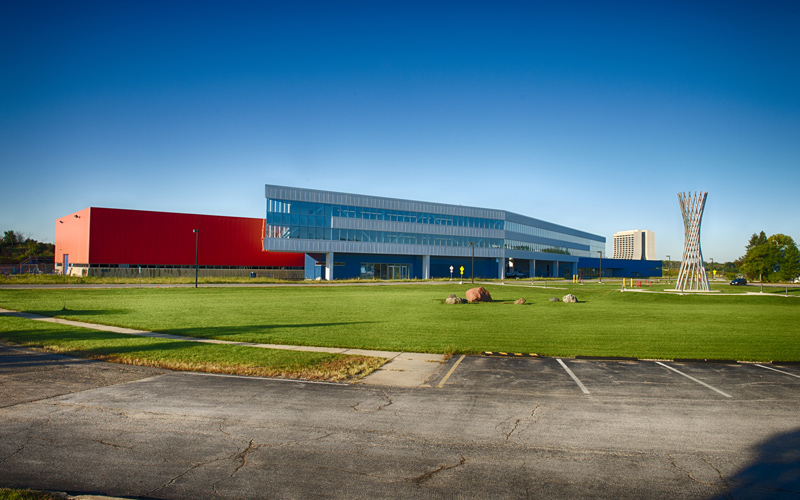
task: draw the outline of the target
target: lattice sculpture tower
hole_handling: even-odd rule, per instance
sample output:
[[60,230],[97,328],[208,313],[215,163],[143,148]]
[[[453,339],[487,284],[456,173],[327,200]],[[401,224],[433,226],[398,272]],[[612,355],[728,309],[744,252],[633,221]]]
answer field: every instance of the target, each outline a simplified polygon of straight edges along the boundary
[[710,291],[709,283],[703,262],[700,240],[700,229],[704,207],[708,192],[695,192],[693,196],[691,193],[677,193],[683,217],[685,234],[685,241],[682,261],[676,284],[675,290],[683,290]]

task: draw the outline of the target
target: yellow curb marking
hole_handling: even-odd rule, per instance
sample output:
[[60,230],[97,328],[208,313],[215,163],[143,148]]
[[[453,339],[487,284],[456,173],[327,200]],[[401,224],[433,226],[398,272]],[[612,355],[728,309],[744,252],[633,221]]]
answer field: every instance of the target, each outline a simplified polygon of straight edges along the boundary
[[448,372],[438,385],[437,388],[442,388],[445,383],[455,370],[460,363],[465,357],[465,355],[462,355]]

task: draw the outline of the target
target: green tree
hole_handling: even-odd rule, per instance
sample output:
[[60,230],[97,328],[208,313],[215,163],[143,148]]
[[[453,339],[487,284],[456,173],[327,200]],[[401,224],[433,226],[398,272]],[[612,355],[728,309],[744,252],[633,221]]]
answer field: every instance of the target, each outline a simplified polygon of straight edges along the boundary
[[18,235],[12,230],[8,230],[4,232],[3,240],[3,244],[10,247],[15,245],[19,242],[18,239]]
[[762,281],[786,281],[794,278],[798,272],[798,249],[793,239],[789,236],[780,233],[767,237],[763,231],[758,234],[753,234],[746,246],[747,252],[741,260],[740,271],[751,279],[757,278]]
[[786,248],[784,255],[784,261],[781,266],[781,280],[788,281],[793,279],[800,275],[800,251],[796,245],[791,245]]

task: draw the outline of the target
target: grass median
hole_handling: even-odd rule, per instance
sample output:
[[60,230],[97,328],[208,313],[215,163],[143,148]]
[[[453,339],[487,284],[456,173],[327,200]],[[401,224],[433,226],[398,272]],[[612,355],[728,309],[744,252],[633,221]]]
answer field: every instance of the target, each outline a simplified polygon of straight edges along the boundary
[[[20,290],[0,290],[0,307],[79,320],[187,336],[249,342],[441,353],[479,353],[485,351],[525,352],[553,356],[594,355],[666,359],[681,358],[735,359],[757,361],[800,361],[800,301],[793,297],[709,294],[688,295],[619,292],[620,283],[607,285],[560,283],[531,287],[529,282],[486,285],[495,302],[449,306],[442,302],[451,292],[462,296],[471,285],[447,284],[365,286],[336,286],[314,285],[267,288],[207,288]],[[549,301],[549,297],[561,297],[567,293],[574,293],[580,301],[577,305]],[[520,296],[528,301],[524,306],[512,305]]]
[[327,381],[351,381],[362,377],[381,365],[385,361],[380,358],[324,353],[293,351],[230,345],[210,344],[125,335],[8,316],[0,316],[0,339],[19,345],[77,357],[135,365],[186,371]]

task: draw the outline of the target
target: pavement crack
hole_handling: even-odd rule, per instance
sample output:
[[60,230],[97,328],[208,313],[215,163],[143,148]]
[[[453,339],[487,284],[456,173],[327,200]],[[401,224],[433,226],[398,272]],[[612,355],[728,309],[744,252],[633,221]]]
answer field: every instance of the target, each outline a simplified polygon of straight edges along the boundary
[[[675,458],[671,455],[667,455],[669,459],[671,464],[676,468],[686,473],[687,477],[693,481],[697,483],[716,488],[725,489],[725,498],[731,498],[727,490],[728,487],[723,478],[724,485],[716,484],[702,481],[694,477],[690,471],[680,466],[675,462]],[[712,466],[713,469],[721,476],[719,470]],[[711,465],[701,457],[697,457],[704,461],[707,465]]]
[[[516,419],[512,427],[506,435],[505,437],[505,441],[507,444],[512,435],[517,429],[522,421],[530,419],[536,417],[536,412],[540,405],[537,404],[532,410],[530,415],[522,418]],[[539,418],[536,418],[535,422]]]
[[419,486],[420,486],[429,480],[434,476],[439,473],[444,471],[456,468],[463,465],[467,460],[463,453],[460,457],[460,461],[456,464],[450,465],[443,465],[435,469],[422,474],[410,480]]
[[386,392],[382,392],[381,396],[385,401],[381,403],[371,403],[370,406],[375,405],[375,406],[368,409],[362,409],[361,406],[363,404],[368,403],[368,401],[359,401],[355,404],[350,406],[355,412],[371,413],[383,410],[385,408],[392,405],[393,401]]
[[721,487],[725,490],[725,494],[726,498],[733,498],[730,493],[730,485],[719,469],[716,467],[703,457],[700,457],[704,462],[716,472],[723,484]]
[[96,442],[100,443],[100,444],[109,446],[120,449],[133,449],[133,447],[129,446],[125,446],[114,443],[108,442],[104,440],[93,440]]
[[2,464],[24,450],[29,440],[25,440],[27,441],[23,444],[15,451],[6,457],[1,460],[0,459],[0,464]]
[[[184,476],[189,473],[196,469],[215,462],[223,460],[227,460],[235,457],[240,454],[234,454],[226,457],[217,458],[203,462],[194,464],[189,467],[181,473],[173,477],[168,481],[164,484],[160,486],[153,489],[152,491],[148,492],[146,496],[149,496],[153,494],[157,491],[161,490],[170,486]],[[212,488],[216,486],[217,482],[212,487]]]
[[386,392],[383,392],[383,396],[387,402],[387,403],[379,407],[378,410],[380,410],[392,405],[393,404],[393,400],[390,398]]

